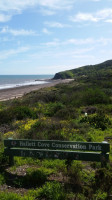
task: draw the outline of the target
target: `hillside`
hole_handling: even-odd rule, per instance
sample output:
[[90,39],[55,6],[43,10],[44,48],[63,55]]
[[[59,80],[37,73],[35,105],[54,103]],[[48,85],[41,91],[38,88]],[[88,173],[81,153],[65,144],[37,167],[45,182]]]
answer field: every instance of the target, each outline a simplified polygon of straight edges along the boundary
[[109,61],[106,61],[102,63],[94,65],[89,65],[78,68],[76,68],[74,69],[61,72],[55,74],[54,79],[60,79],[73,78],[75,79],[81,77],[91,78],[93,77],[97,79],[101,79],[106,78],[109,76],[110,77],[112,77],[112,60],[107,60]]
[[[78,69],[71,70],[74,75],[74,80],[68,83],[65,83],[31,92],[18,99],[0,102],[0,200],[56,200],[110,200],[112,193],[112,76],[111,69],[112,61],[107,61],[102,64],[82,67]],[[65,160],[40,159],[32,158],[16,157],[14,158],[15,164],[10,168],[8,158],[4,156],[4,148],[3,141],[8,138],[21,139],[52,140],[73,141],[96,142],[109,141],[111,148],[109,157],[110,161],[105,168],[102,168],[100,162],[84,162],[75,160],[71,164]]]

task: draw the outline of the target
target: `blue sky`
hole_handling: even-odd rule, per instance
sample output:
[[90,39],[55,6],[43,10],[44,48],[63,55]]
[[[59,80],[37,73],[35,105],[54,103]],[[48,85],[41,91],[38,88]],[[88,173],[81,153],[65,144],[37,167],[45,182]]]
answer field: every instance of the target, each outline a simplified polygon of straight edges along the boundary
[[75,68],[85,65],[99,63],[112,58],[112,0],[23,0],[0,0],[0,74],[54,74],[57,72]]

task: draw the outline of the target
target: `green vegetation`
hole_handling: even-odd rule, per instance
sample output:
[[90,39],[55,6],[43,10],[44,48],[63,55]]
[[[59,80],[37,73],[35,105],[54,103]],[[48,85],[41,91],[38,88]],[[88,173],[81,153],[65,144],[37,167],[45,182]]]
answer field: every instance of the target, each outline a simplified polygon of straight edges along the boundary
[[[60,79],[73,78],[77,79],[78,78],[82,78],[80,77],[84,78],[89,81],[92,79],[92,81],[100,80],[104,81],[103,80],[108,77],[111,78],[112,76],[112,60],[107,60],[109,61],[106,61],[100,64],[93,65],[89,65],[81,67],[74,69],[61,72],[55,74],[54,79]],[[107,81],[107,85],[112,85],[111,83]]]
[[38,139],[57,140],[102,142],[108,137],[112,138],[112,68],[112,61],[107,61],[105,63],[93,66],[87,66],[64,73],[62,78],[74,78],[74,80],[68,84],[61,84],[54,87],[43,89],[29,93],[18,99],[0,103],[0,200],[39,200],[43,199],[50,200],[74,200],[72,199],[81,200],[109,200],[109,196],[112,195],[112,147],[111,138],[109,141],[111,145],[110,159],[110,163],[108,163],[106,168],[101,168],[100,163],[97,163],[74,161],[69,166],[65,160],[39,160],[31,158],[15,158],[15,164],[12,168],[8,166],[8,158],[4,156],[4,151],[3,140],[7,138],[22,139]]

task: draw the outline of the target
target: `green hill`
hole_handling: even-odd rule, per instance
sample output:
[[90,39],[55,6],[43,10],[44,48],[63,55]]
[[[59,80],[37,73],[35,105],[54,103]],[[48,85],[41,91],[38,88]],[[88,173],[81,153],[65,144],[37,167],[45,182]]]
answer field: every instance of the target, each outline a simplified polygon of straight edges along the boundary
[[112,77],[112,60],[107,60],[109,61],[106,61],[102,63],[94,65],[89,65],[78,68],[76,68],[74,69],[61,72],[55,74],[54,79],[65,79],[72,78],[76,79],[78,76],[78,78],[81,77],[85,77],[87,79],[89,78],[102,79],[110,77]]
[[[80,200],[107,200],[111,199],[112,191],[112,60],[96,65],[86,66],[68,71],[57,73],[54,78],[74,78],[74,80],[68,83],[59,84],[53,87],[44,88],[39,90],[30,92],[19,98],[6,101],[0,103],[0,200],[45,200],[71,200],[75,199]],[[34,158],[15,157],[14,160],[15,161],[14,166],[10,167],[8,157],[4,157],[4,139],[9,139],[7,138],[20,139],[51,140],[94,142],[108,141],[110,144],[110,153],[109,158],[110,162],[107,164],[106,168],[102,168],[101,164],[96,162],[84,162],[76,160],[72,162],[65,160],[57,160],[45,159],[41,160]]]

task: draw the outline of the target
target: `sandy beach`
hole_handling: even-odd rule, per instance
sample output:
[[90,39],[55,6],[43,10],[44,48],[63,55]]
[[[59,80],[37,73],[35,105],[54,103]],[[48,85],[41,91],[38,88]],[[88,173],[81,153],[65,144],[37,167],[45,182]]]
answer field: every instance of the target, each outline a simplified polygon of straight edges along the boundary
[[63,80],[59,79],[57,80],[49,80],[49,82],[47,82],[44,84],[38,84],[38,83],[37,81],[37,85],[33,85],[18,87],[14,88],[4,89],[0,90],[0,101],[5,101],[16,98],[22,97],[23,95],[35,90],[40,90],[38,89],[49,87],[54,86],[61,83],[68,83],[74,79],[65,79]]

